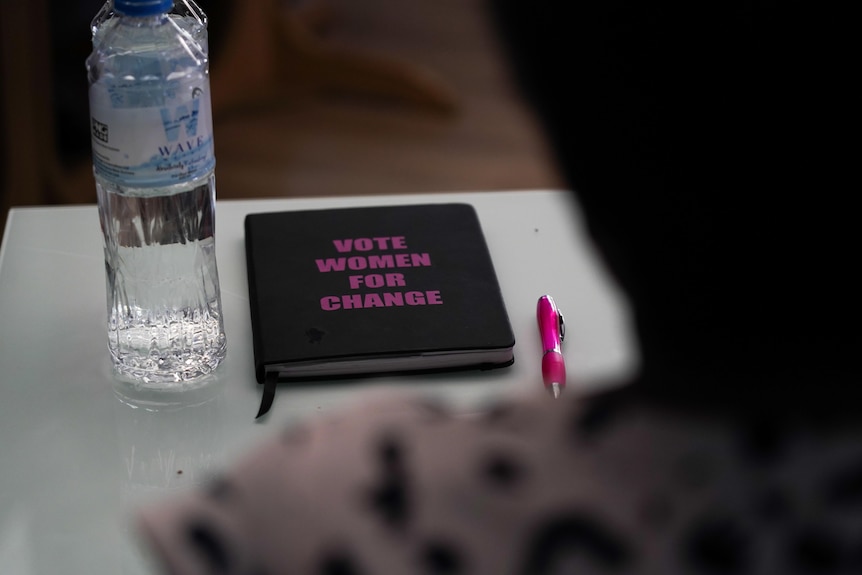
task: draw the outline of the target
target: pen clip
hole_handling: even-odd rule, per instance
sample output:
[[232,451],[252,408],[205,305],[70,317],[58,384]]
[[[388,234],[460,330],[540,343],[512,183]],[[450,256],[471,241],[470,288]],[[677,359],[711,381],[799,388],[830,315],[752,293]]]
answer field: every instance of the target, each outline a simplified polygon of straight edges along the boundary
[[559,330],[559,338],[561,342],[565,340],[565,323],[563,315],[558,309],[557,311]]

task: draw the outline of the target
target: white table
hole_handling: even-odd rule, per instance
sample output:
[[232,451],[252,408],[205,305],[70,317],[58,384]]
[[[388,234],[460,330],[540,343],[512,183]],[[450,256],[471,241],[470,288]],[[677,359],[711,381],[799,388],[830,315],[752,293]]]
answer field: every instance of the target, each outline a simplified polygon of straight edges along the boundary
[[[105,336],[106,299],[101,240],[96,206],[16,208],[10,211],[0,254],[0,574],[32,575],[152,573],[128,525],[130,507],[201,482],[211,471],[229,463],[246,445],[292,421],[330,411],[379,389],[394,387],[438,395],[466,412],[478,410],[503,394],[541,392],[540,353],[534,306],[540,294],[552,294],[566,317],[567,335],[564,349],[572,390],[604,385],[633,372],[638,362],[624,302],[596,260],[573,196],[568,192],[535,190],[447,194],[240,201],[222,201],[217,204],[217,252],[229,355],[209,386],[168,406],[157,408],[119,400],[111,374]],[[268,418],[254,422],[262,390],[254,378],[242,221],[247,213],[346,206],[454,201],[471,203],[477,208],[497,271],[516,338],[514,366],[500,370],[342,381],[324,386],[281,386]]]

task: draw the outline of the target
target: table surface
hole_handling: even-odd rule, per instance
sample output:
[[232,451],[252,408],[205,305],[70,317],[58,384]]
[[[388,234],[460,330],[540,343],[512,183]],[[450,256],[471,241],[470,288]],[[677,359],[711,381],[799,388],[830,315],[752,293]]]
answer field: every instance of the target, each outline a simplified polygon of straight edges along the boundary
[[[503,396],[541,392],[540,351],[534,308],[539,295],[552,293],[565,316],[567,329],[564,351],[572,391],[589,390],[622,380],[637,368],[637,349],[633,342],[626,303],[593,252],[574,194],[553,189],[419,195],[228,201],[218,201],[216,245],[228,347],[227,357],[208,385],[193,393],[171,396],[160,405],[129,400],[111,374],[105,335],[106,303],[101,238],[96,205],[11,209],[0,251],[0,574],[34,575],[62,573],[154,573],[130,529],[129,513],[137,505],[198,484],[258,439],[300,419],[319,416],[380,390],[397,389],[437,396],[469,416]],[[248,213],[349,206],[466,201],[476,207],[493,258],[516,339],[514,365],[500,370],[346,380],[319,385],[281,385],[271,414],[255,422],[261,390],[254,377],[242,219]]]

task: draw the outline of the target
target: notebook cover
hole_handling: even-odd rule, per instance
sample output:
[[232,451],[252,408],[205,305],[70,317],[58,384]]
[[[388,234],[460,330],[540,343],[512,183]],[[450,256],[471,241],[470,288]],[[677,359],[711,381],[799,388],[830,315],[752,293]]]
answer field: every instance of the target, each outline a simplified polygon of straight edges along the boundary
[[[513,363],[514,338],[494,267],[476,212],[471,205],[450,203],[296,211],[250,214],[245,219],[247,264],[256,376],[261,383],[277,369],[281,379],[421,370],[501,367]],[[314,375],[291,375],[291,368],[313,365]]]

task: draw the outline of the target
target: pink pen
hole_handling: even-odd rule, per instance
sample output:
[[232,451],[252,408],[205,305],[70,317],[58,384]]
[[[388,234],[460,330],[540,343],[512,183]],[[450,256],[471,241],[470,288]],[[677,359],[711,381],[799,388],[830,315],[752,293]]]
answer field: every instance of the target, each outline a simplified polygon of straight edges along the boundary
[[544,295],[538,299],[537,310],[537,320],[543,349],[542,366],[543,383],[554,398],[559,398],[566,384],[566,370],[561,345],[565,335],[565,327],[562,315],[559,311],[552,297],[548,295]]

